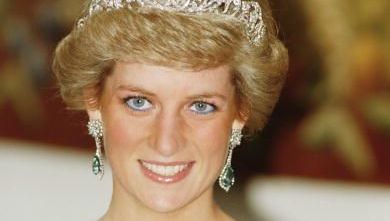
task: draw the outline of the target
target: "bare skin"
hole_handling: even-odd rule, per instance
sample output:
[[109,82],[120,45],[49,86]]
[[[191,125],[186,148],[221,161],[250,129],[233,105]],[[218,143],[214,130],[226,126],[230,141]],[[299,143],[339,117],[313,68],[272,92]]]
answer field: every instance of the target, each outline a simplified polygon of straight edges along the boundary
[[[243,122],[239,117],[236,105],[235,89],[231,81],[230,69],[225,66],[193,72],[185,72],[164,67],[135,63],[119,62],[105,82],[99,109],[88,109],[89,119],[100,119],[104,125],[104,142],[106,154],[113,171],[113,193],[109,210],[99,221],[137,221],[141,220],[152,221],[200,221],[233,221],[231,217],[222,211],[213,199],[213,186],[225,162],[229,137],[232,129],[243,128]],[[182,165],[185,172],[173,171]]]
[[[181,220],[196,221],[200,220],[209,221],[234,221],[234,219],[224,212],[212,199],[213,198],[207,195],[210,193],[206,193],[203,197],[207,198],[208,204],[194,203],[178,210],[167,213],[162,213],[156,212],[142,206],[143,205],[130,204],[125,206],[114,203],[116,200],[113,199],[108,211],[99,221],[109,221],[130,220],[128,221],[136,220],[177,221]],[[123,217],[132,217],[130,218],[125,218]],[[204,201],[202,199],[198,201]]]

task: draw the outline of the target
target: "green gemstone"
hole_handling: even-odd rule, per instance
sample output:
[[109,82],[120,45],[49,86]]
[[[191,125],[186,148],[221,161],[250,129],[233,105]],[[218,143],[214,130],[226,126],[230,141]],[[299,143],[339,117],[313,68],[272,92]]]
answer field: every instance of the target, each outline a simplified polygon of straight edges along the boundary
[[102,166],[100,158],[96,155],[93,157],[92,170],[95,175],[97,175],[102,172],[101,166]]
[[222,180],[222,184],[229,189],[234,183],[234,172],[232,168],[232,167],[228,166],[224,172]]

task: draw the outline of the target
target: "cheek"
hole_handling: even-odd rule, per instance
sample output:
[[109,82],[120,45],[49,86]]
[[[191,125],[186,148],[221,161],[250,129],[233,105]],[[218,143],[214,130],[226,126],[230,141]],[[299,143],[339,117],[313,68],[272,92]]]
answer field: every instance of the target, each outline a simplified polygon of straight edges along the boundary
[[108,159],[113,169],[116,170],[116,168],[121,168],[120,163],[123,162],[127,162],[125,152],[129,151],[127,147],[128,139],[127,130],[128,132],[128,126],[121,121],[118,121],[109,117],[104,118],[102,115],[105,125],[104,140],[105,152]]
[[115,106],[115,108],[109,108],[102,112],[102,119],[104,123],[104,132],[105,144],[106,152],[111,162],[118,162],[118,158],[128,157],[130,153],[131,153],[136,149],[137,145],[137,138],[142,137],[141,131],[144,130],[139,130],[140,126],[136,121],[129,122],[121,109],[121,107]]
[[127,124],[122,120],[118,119],[120,118],[118,114],[115,114],[115,110],[114,112],[107,111],[107,113],[104,113],[102,116],[105,128],[105,134],[104,132],[105,138],[105,144],[108,150],[111,150],[120,144],[124,144],[125,142],[128,138],[128,131],[130,131],[129,124]]
[[231,125],[232,121],[228,119],[221,119],[221,120],[213,122],[202,127],[197,130],[197,138],[198,146],[200,150],[202,158],[208,162],[205,162],[213,167],[218,168],[223,164],[225,157],[227,149],[227,145],[231,130]]

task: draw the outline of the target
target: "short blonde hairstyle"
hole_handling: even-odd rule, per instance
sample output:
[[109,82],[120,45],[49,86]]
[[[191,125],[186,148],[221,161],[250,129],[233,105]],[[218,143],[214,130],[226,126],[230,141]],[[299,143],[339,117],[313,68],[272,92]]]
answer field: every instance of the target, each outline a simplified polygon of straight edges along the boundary
[[[255,46],[250,43],[245,35],[243,25],[236,20],[225,16],[212,14],[192,15],[154,10],[143,10],[131,11],[127,9],[120,9],[97,13],[90,17],[82,29],[75,28],[57,46],[53,63],[53,69],[58,81],[62,98],[71,109],[86,110],[85,100],[96,98],[98,102],[106,76],[109,75],[117,60],[128,60],[180,69],[197,70],[215,67],[225,64],[230,65],[232,72],[232,79],[236,89],[239,110],[242,118],[247,120],[245,127],[247,132],[252,133],[263,128],[277,101],[284,82],[288,64],[287,50],[278,39],[276,30],[268,3],[264,1],[259,1],[263,11],[263,19],[266,26],[266,32],[260,46]],[[85,96],[85,89],[93,89],[96,93]]]

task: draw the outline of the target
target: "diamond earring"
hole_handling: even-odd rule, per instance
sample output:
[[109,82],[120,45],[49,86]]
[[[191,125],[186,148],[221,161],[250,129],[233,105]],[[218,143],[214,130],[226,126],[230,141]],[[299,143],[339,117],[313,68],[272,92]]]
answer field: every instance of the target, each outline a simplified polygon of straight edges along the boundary
[[92,170],[93,174],[98,176],[99,179],[102,179],[104,172],[103,158],[101,149],[102,145],[103,131],[103,125],[101,120],[90,120],[87,125],[88,129],[88,133],[93,137],[94,137],[96,146],[96,152],[93,158],[92,163]]
[[233,149],[237,146],[240,145],[242,137],[242,130],[240,129],[233,129],[232,132],[229,142],[228,151],[228,155],[226,161],[226,162],[219,177],[219,184],[221,188],[227,192],[228,192],[231,187],[233,186],[235,181],[234,176],[234,171],[231,165]]

